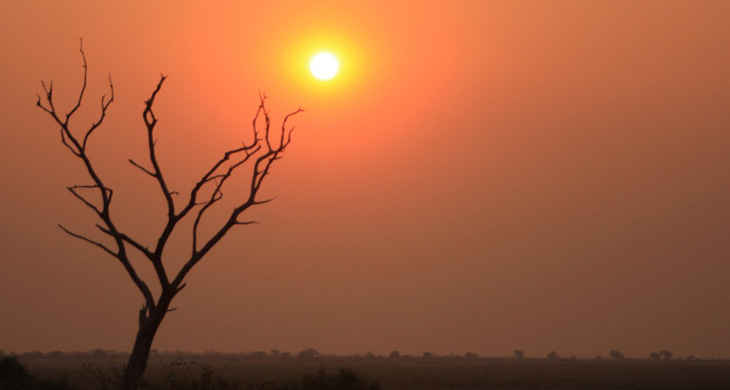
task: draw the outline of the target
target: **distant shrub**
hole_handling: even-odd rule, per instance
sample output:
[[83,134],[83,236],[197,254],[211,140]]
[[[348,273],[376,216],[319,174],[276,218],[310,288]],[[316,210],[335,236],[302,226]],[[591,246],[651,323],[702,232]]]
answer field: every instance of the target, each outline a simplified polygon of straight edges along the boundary
[[559,358],[556,351],[551,351],[547,356],[548,360],[558,360]]
[[609,356],[614,359],[619,360],[625,359],[624,358],[624,354],[616,350],[612,350],[609,352]]
[[514,353],[513,357],[518,360],[524,358],[524,351],[520,350],[514,350]]
[[26,352],[22,354],[22,357],[25,359],[35,359],[44,358],[45,356],[42,352],[38,351],[29,351],[31,352]]
[[65,356],[63,352],[61,351],[55,350],[57,351],[51,351],[46,354],[47,357],[50,358],[62,358]]
[[311,358],[316,356],[320,354],[319,353],[318,351],[312,348],[306,348],[298,353],[297,356],[301,358]]
[[107,353],[102,349],[98,348],[99,349],[94,349],[89,351],[89,356],[96,359],[104,359],[108,357]]
[[400,352],[397,350],[395,350],[391,352],[389,356],[391,358],[399,358],[400,356]]

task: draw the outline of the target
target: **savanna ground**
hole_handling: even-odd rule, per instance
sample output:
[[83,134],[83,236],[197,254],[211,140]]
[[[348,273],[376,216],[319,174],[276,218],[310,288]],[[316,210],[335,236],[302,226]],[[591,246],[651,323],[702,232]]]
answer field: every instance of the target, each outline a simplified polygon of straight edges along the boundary
[[[668,361],[589,359],[524,359],[465,357],[348,357],[318,356],[307,358],[284,356],[257,357],[219,354],[205,354],[195,355],[168,353],[152,356],[146,376],[152,382],[161,378],[165,381],[180,380],[180,384],[149,388],[182,388],[182,383],[203,383],[202,378],[213,376],[217,382],[208,381],[209,385],[195,385],[188,388],[264,390],[314,388],[343,388],[342,386],[310,387],[295,385],[308,376],[313,379],[323,367],[329,375],[338,374],[338,369],[347,368],[366,380],[367,388],[379,388],[385,390],[418,389],[432,390],[439,389],[730,389],[730,360],[672,360]],[[19,358],[30,373],[39,378],[64,378],[70,389],[93,390],[110,388],[115,372],[120,372],[124,361],[122,357],[93,358],[89,356],[67,356],[59,357]]]

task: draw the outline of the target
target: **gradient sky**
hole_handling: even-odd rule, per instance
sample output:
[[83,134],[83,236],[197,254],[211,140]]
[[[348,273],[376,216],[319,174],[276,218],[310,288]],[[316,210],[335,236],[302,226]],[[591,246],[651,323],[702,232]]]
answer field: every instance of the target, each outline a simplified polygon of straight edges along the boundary
[[[61,145],[56,125],[34,105],[43,80],[53,80],[58,105],[68,109],[79,90],[82,72],[77,40],[82,36],[91,76],[82,124],[89,124],[111,73],[117,98],[101,131],[91,140],[91,153],[115,193],[114,214],[126,230],[151,243],[165,214],[155,183],[126,162],[129,157],[145,162],[142,110],[161,73],[170,76],[156,102],[159,159],[174,188],[183,193],[221,153],[247,137],[260,90],[266,92],[274,123],[301,105],[293,144],[273,171],[264,192],[278,199],[252,213],[261,224],[234,230],[189,276],[187,288],[174,300],[175,311],[165,319],[153,347],[161,350],[298,351],[311,346],[325,353],[472,353],[504,357],[521,348],[529,356],[544,356],[554,349],[562,356],[592,357],[616,349],[636,358],[668,348],[675,356],[730,357],[730,58],[730,1],[423,1],[355,1],[196,2],[148,1],[101,2],[91,1],[3,1],[0,5],[0,182],[0,348],[6,351],[131,349],[142,298],[117,262],[96,248],[65,235],[56,224],[94,235],[93,217],[64,187],[87,182],[82,165]],[[324,48],[341,57],[341,74],[330,82],[317,82],[307,71],[308,57]]]

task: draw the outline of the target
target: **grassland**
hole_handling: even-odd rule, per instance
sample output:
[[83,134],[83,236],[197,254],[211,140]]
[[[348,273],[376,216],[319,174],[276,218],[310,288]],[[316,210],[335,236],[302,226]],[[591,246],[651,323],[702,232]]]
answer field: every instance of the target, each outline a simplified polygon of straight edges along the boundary
[[[151,358],[147,376],[153,378],[175,375],[200,375],[211,370],[224,381],[241,389],[259,389],[279,383],[291,382],[322,368],[333,372],[340,368],[349,368],[371,380],[377,380],[382,390],[422,389],[426,390],[445,389],[683,389],[730,389],[730,360],[675,360],[663,361],[641,360],[576,359],[568,360],[448,357],[401,357],[397,358],[377,357],[350,357],[318,356],[310,358],[286,357],[254,357],[231,354],[205,354],[197,355],[169,353]],[[102,380],[111,378],[115,369],[120,371],[124,358],[93,358],[89,356],[53,357],[21,358],[22,362],[32,374],[42,378],[65,377],[72,386],[81,390],[100,389]]]

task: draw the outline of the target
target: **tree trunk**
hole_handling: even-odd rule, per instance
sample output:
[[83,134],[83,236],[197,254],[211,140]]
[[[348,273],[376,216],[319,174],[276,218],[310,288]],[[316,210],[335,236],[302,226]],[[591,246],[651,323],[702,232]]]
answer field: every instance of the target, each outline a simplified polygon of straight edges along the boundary
[[145,309],[140,313],[140,325],[135,342],[122,378],[121,390],[138,390],[144,373],[146,369],[152,344],[157,331],[169,307],[169,299],[164,302],[160,302],[154,309],[149,310],[149,316],[145,317],[144,313]]

